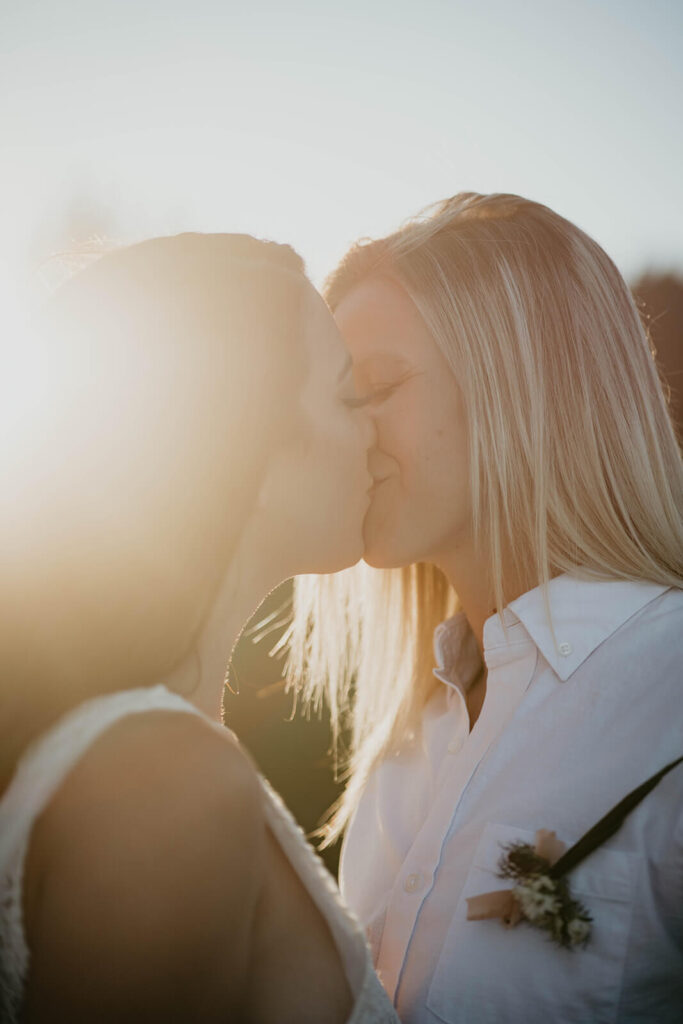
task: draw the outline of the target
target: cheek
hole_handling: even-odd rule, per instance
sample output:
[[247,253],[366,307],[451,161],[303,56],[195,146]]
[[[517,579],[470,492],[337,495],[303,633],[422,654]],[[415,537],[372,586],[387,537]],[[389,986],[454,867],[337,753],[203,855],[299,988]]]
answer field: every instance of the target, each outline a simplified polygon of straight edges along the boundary
[[436,420],[430,407],[429,395],[416,393],[408,394],[402,400],[389,403],[374,416],[377,435],[377,447],[384,454],[395,460],[400,481],[403,488],[409,490],[419,487],[425,476],[431,475],[433,466],[441,460],[441,450],[445,445],[446,425]]
[[464,426],[459,417],[454,417],[452,413],[437,421],[431,434],[431,443],[429,451],[425,453],[425,461],[431,472],[438,472],[445,477],[462,476],[463,471],[468,462],[468,443],[466,431]]
[[439,508],[462,504],[463,493],[469,489],[468,446],[465,424],[458,405],[454,401],[435,407],[426,394],[421,401],[405,402],[393,409],[388,407],[376,416],[378,447],[382,453],[392,458],[396,463],[399,486],[403,499],[429,502],[429,507],[435,514]]

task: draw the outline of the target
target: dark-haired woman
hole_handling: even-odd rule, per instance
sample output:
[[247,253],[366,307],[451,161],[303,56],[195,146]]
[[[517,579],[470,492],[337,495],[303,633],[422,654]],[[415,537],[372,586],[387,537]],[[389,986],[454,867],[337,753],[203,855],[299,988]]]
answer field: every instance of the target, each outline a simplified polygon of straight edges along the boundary
[[69,282],[45,307],[28,342],[24,378],[13,383],[22,415],[15,421],[2,510],[2,703],[0,713],[0,977],[3,1021],[162,1021],[355,1022],[396,1020],[372,970],[362,936],[289,816],[219,720],[226,664],[241,626],[268,590],[294,573],[337,570],[359,559],[370,480],[365,462],[372,429],[356,409],[347,351],[327,310],[290,250],[241,237],[188,235],[153,240],[107,255]]

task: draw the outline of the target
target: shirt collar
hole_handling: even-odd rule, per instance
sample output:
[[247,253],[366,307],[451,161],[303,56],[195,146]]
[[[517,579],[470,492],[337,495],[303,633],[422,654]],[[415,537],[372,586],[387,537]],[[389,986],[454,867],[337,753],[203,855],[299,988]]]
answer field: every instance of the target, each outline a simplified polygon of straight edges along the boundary
[[[613,580],[590,580],[564,574],[550,580],[547,589],[547,603],[552,613],[552,628],[548,620],[544,589],[541,585],[513,600],[506,610],[510,622],[519,620],[553,671],[565,682],[595,650],[635,614],[667,590],[667,586],[645,581]],[[484,629],[484,650],[500,643],[505,634],[496,614],[486,621]]]
[[433,671],[435,677],[450,687],[456,687],[466,694],[482,668],[482,659],[476,640],[463,611],[437,625],[434,634],[434,654],[437,666]]
[[[629,619],[669,588],[652,582],[616,580],[604,581],[582,579],[564,574],[549,580],[547,598],[552,614],[554,633],[548,621],[543,586],[536,587],[510,603],[503,613],[507,635],[496,612],[484,624],[484,653],[487,660],[494,650],[520,643],[520,629],[528,635],[559,678],[565,682],[597,648]],[[437,679],[466,693],[479,673],[483,662],[475,638],[463,611],[437,625],[434,635],[434,653],[437,666],[433,671]]]

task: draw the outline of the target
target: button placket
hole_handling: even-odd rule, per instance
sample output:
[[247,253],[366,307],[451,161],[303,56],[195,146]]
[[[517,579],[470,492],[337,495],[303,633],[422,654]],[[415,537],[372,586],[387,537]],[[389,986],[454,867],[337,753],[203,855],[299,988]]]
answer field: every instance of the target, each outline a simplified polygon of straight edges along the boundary
[[404,882],[404,890],[408,893],[415,893],[420,891],[424,886],[424,877],[421,873],[417,872],[416,873],[412,873],[407,876]]
[[[487,663],[491,684],[477,726],[465,736],[460,757],[444,759],[445,770],[439,773],[438,786],[427,815],[403,865],[406,874],[398,877],[387,907],[384,928],[376,965],[390,998],[395,998],[408,949],[420,909],[430,891],[439,862],[443,845],[459,814],[464,795],[470,781],[491,745],[500,734],[519,704],[534,675],[538,653],[536,645],[528,638],[523,663],[519,664],[522,644],[516,646],[516,667],[513,678],[498,686],[495,677],[497,672],[496,653],[502,658],[503,652],[488,652]],[[413,877],[423,873],[424,883],[418,890]],[[464,705],[464,695],[456,688]]]

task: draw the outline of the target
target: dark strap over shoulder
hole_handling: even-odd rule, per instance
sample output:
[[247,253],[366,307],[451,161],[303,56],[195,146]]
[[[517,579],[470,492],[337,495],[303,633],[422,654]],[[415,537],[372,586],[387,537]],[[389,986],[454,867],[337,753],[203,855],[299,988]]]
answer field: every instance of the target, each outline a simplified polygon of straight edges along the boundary
[[683,761],[683,757],[679,757],[629,793],[559,858],[547,873],[552,877],[558,878],[568,873],[618,830],[627,816],[661,780],[669,772]]

